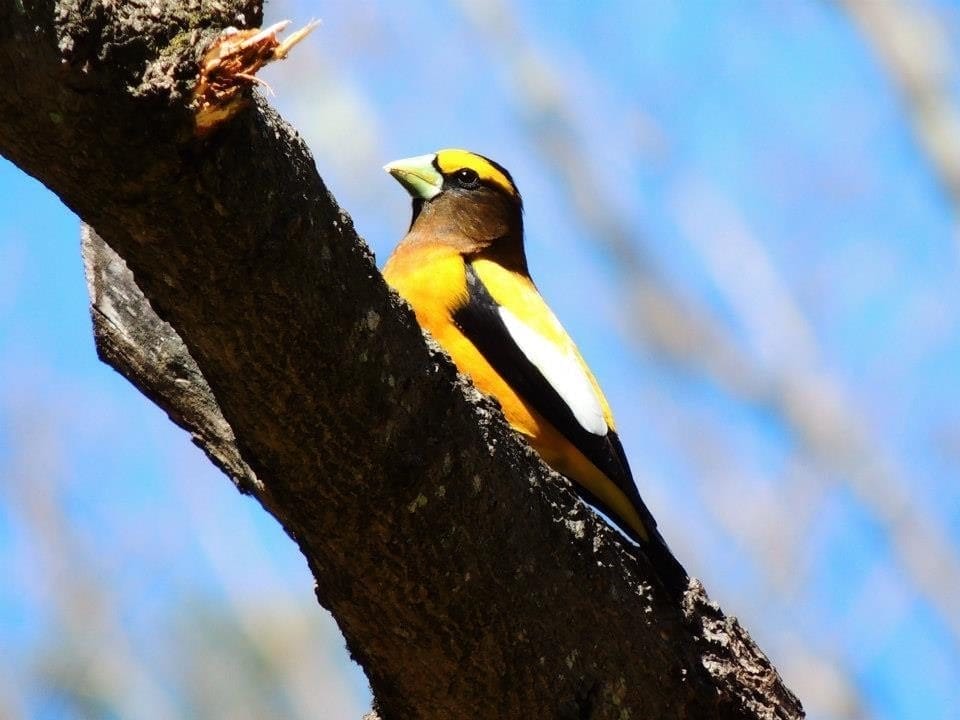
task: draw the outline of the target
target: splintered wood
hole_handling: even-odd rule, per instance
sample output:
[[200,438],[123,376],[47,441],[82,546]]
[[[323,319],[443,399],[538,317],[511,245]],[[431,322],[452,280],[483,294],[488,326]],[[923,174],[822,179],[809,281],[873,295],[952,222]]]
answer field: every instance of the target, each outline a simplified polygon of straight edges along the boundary
[[272,61],[284,59],[292,48],[306,37],[320,22],[314,20],[281,42],[278,36],[291,22],[283,21],[264,29],[242,30],[228,28],[214,41],[202,60],[194,97],[196,108],[196,134],[200,136],[206,135],[231,117],[242,107],[246,89],[254,85],[267,85],[254,74],[262,67]]

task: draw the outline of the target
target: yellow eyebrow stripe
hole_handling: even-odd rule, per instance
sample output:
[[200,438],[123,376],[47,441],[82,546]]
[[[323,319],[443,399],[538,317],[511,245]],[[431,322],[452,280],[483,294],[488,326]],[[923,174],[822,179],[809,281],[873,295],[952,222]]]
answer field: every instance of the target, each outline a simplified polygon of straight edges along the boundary
[[480,179],[498,186],[512,196],[518,196],[517,191],[513,183],[507,175],[486,158],[471,152],[461,149],[449,148],[436,152],[436,163],[444,175],[451,174],[463,169],[471,169],[477,173]]

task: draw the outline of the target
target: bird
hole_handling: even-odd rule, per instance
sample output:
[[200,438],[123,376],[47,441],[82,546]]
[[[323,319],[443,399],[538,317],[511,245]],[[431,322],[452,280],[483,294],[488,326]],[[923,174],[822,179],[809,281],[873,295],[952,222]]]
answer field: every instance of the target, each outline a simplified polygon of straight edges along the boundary
[[687,573],[669,549],[635,484],[608,402],[575,344],[539,292],[530,275],[524,246],[523,201],[511,175],[503,166],[483,155],[452,147],[433,153],[393,161],[383,166],[412,196],[412,220],[407,232],[384,265],[383,278],[411,306],[419,324],[430,333],[477,389],[497,400],[509,425],[521,435],[551,468],[572,480],[584,499],[598,508],[644,551],[666,588],[679,595],[687,586]]

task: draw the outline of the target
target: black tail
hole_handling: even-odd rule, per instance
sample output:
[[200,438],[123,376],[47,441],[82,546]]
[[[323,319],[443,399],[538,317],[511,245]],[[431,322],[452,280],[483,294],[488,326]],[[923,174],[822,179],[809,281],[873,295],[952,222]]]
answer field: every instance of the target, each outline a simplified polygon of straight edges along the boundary
[[577,484],[575,487],[579,495],[587,502],[597,509],[625,535],[639,546],[644,555],[652,565],[661,584],[667,591],[671,598],[680,600],[688,586],[688,575],[685,569],[675,557],[659,531],[655,520],[637,493],[636,500],[638,511],[648,538],[644,538],[624,520],[614,513],[581,485]]
[[678,600],[682,597],[688,586],[689,577],[685,569],[675,557],[655,526],[652,530],[649,541],[639,541],[641,549],[654,568],[661,583],[673,599]]

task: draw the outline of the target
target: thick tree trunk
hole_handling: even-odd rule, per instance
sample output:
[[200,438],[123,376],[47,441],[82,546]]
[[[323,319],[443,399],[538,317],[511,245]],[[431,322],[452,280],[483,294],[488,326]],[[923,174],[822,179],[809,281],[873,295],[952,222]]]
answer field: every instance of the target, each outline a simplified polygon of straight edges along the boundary
[[299,544],[317,581],[317,598],[336,616],[352,654],[368,674],[381,718],[546,717],[595,718],[798,718],[803,710],[737,622],[723,616],[695,582],[679,607],[660,590],[646,561],[576,498],[567,481],[550,472],[505,426],[498,410],[459,377],[447,359],[425,341],[408,308],[385,288],[370,253],[317,175],[312,158],[295,132],[258,100],[199,140],[191,100],[203,51],[226,26],[256,26],[262,18],[259,3],[240,0],[209,2],[0,0],[0,152],[44,183],[104,238],[87,233],[85,249],[100,354],[187,429],[242,490],[254,494]]

